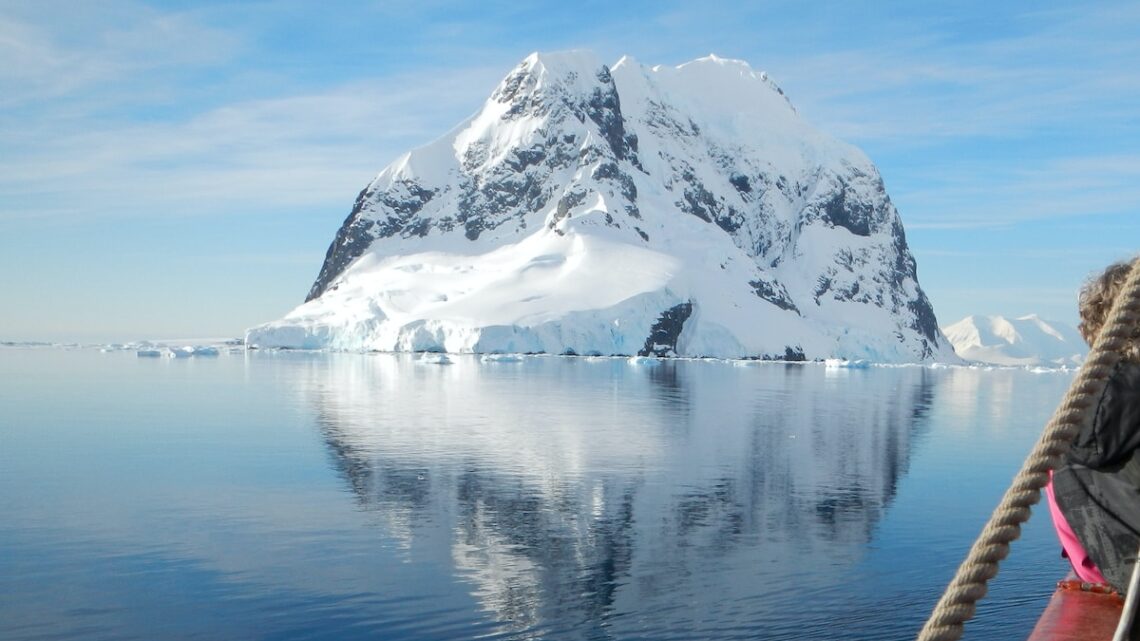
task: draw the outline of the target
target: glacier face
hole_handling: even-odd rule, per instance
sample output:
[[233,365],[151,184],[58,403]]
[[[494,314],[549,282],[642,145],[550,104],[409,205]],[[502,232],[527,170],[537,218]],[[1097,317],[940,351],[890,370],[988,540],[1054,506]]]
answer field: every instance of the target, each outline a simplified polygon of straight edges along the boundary
[[646,67],[627,57],[610,67],[585,52],[531,55],[507,75],[476,114],[437,141],[401,156],[363,189],[333,241],[305,303],[282,319],[248,330],[247,343],[264,347],[481,352],[520,352],[782,358],[861,358],[882,361],[955,360],[919,282],[901,222],[874,165],[860,151],[809,126],[772,81],[743,62],[710,56],[676,67]]

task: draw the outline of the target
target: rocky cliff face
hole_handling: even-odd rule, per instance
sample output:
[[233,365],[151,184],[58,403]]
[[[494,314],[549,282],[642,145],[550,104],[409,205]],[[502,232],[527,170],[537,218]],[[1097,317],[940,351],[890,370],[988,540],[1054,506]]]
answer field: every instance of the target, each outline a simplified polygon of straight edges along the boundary
[[444,138],[400,157],[363,190],[330,247],[305,304],[280,321],[250,330],[249,342],[269,346],[356,348],[389,350],[508,351],[792,358],[850,357],[893,361],[953,358],[918,279],[901,221],[873,164],[857,149],[828,137],[802,120],[777,85],[742,62],[709,57],[674,68],[647,68],[626,57],[610,68],[584,52],[529,56],[503,80],[477,114]]
[[572,66],[580,60],[554,56],[563,67],[548,71],[549,58],[534,56],[521,63],[494,91],[478,120],[496,129],[529,129],[526,141],[502,141],[498,131],[483,131],[483,136],[463,140],[463,149],[456,149],[458,167],[451,167],[441,183],[425,186],[424,178],[405,165],[388,169],[360,193],[352,211],[329,248],[323,267],[306,300],[317,298],[340,273],[378,239],[458,232],[474,242],[485,232],[513,223],[512,232],[527,231],[528,218],[553,205],[554,211],[547,224],[552,228],[585,200],[587,190],[569,188],[570,172],[589,166],[592,181],[623,195],[625,213],[638,219],[636,185],[619,165],[623,160],[637,167],[637,137],[626,134],[617,90],[610,70],[604,65]]

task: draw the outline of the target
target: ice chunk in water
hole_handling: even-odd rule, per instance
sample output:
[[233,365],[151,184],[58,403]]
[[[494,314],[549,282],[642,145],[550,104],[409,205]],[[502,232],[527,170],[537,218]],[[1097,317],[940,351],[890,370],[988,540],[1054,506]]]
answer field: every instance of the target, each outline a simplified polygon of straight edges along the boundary
[[481,361],[484,362],[520,362],[523,360],[523,356],[519,354],[513,354],[494,353],[482,355]]
[[419,359],[418,363],[428,364],[445,365],[452,364],[453,361],[445,354],[441,353],[424,353]]

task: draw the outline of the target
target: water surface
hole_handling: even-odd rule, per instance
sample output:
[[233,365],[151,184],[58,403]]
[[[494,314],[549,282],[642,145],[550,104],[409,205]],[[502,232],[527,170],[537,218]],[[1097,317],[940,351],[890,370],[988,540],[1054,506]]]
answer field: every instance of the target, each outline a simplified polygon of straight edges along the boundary
[[[414,356],[264,352],[178,360],[136,358],[132,352],[2,348],[0,363],[0,638],[7,639],[846,639],[912,639],[1071,380],[1071,374],[914,367],[834,370],[822,366],[681,361],[636,365],[623,360],[546,357],[491,363],[465,356],[446,366],[417,363]],[[1024,639],[1065,569],[1044,509],[1032,519],[967,631],[966,639]]]

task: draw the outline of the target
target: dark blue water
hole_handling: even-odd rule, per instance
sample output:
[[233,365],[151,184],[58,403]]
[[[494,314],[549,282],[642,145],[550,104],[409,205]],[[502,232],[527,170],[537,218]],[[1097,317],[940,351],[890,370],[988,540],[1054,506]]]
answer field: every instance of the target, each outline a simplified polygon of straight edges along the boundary
[[[833,370],[817,365],[674,362],[655,364],[548,357],[493,363],[460,356],[449,366],[420,364],[412,356],[257,353],[171,360],[86,350],[0,348],[0,639],[885,639],[912,639],[1072,378],[1070,374],[910,367]],[[1024,639],[1064,571],[1045,509],[1038,511],[966,632],[966,639]]]

